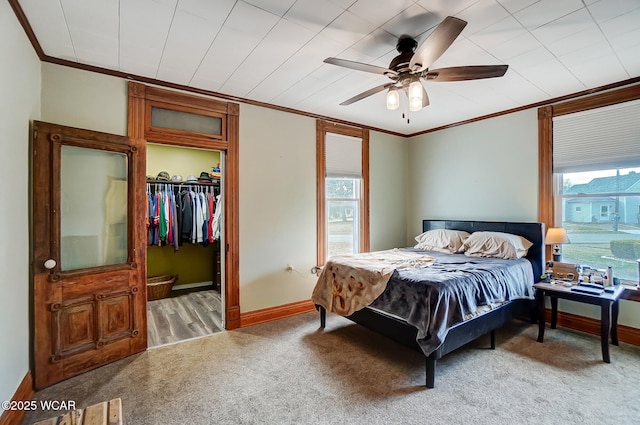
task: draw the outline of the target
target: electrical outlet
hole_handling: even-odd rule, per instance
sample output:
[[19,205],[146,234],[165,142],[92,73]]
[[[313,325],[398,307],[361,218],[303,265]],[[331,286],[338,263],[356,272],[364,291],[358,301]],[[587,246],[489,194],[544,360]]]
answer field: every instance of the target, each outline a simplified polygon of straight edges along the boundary
[[287,272],[292,272],[294,270],[293,265],[289,264],[287,264],[286,269]]

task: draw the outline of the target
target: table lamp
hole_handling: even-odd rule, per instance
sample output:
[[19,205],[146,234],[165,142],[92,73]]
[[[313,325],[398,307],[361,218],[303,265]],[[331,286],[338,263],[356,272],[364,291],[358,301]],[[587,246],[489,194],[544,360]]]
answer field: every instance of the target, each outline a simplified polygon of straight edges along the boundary
[[565,230],[566,229],[560,228],[549,228],[546,233],[545,242],[546,245],[553,245],[553,261],[558,262],[562,261],[561,244],[565,244],[570,242]]

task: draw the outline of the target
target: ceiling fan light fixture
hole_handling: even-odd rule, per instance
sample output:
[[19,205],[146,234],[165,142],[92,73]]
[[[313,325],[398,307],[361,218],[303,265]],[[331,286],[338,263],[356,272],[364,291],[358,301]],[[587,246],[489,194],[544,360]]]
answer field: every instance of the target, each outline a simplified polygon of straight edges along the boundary
[[398,109],[400,101],[398,89],[394,86],[390,86],[386,98],[386,105],[387,109],[392,110]]
[[419,80],[420,79],[415,79],[410,83],[408,91],[409,103],[409,109],[413,112],[422,110],[423,96],[423,88]]

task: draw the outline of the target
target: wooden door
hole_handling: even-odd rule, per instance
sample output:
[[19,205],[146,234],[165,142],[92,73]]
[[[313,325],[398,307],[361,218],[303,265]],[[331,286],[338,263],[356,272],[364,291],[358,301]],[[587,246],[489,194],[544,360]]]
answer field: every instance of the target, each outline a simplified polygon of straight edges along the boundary
[[35,122],[33,150],[33,271],[35,386],[39,389],[105,364],[146,349],[146,287],[145,264],[140,262],[140,244],[144,215],[143,205],[136,208],[137,187],[143,189],[142,178],[143,154],[124,137],[39,122]]

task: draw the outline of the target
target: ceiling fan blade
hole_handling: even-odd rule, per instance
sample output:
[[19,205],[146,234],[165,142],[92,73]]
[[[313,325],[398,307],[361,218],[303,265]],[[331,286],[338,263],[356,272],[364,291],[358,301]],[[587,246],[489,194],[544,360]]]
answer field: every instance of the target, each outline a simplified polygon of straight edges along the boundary
[[383,85],[372,88],[340,103],[341,106],[349,105],[370,96],[384,90],[393,85],[393,83],[388,83]]
[[389,69],[377,66],[367,64],[359,62],[352,61],[331,57],[324,59],[324,62],[330,64],[348,68],[361,71],[373,73],[384,75],[397,75],[396,72]]
[[430,67],[451,45],[459,35],[467,24],[464,20],[449,16],[441,23],[437,27],[422,44],[418,47],[410,61],[410,70],[422,70]]
[[486,65],[482,66],[466,66],[452,67],[430,70],[424,75],[425,79],[445,82],[450,81],[459,81],[490,78],[499,77],[504,75],[508,69],[508,65]]
[[423,108],[429,105],[429,99],[425,87],[424,89],[424,85],[420,84],[422,85],[422,106]]

